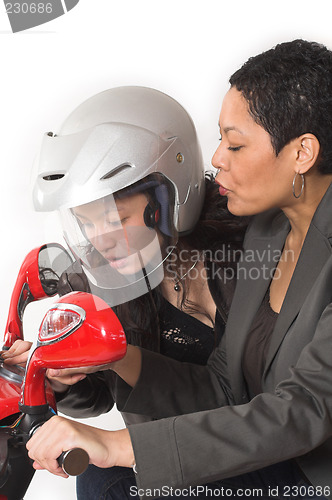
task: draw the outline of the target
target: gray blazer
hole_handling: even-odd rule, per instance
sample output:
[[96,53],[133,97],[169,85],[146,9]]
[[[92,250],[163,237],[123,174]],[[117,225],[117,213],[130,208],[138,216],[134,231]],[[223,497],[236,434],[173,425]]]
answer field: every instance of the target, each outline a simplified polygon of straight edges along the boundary
[[241,474],[292,458],[296,459],[309,480],[315,485],[326,487],[325,496],[332,488],[332,427],[332,184],[314,215],[274,330],[262,381],[263,393],[249,401],[241,369],[241,359],[247,335],[256,312],[265,294],[289,229],[289,222],[279,210],[256,216],[247,233],[244,256],[238,268],[238,281],[225,333],[220,345],[210,357],[207,367],[181,363],[144,350],[141,376],[134,390],[119,380],[118,387],[118,407],[123,411],[144,413],[161,420],[135,425],[129,428],[137,464],[137,483],[139,488],[152,489],[168,485],[175,488],[201,484]]

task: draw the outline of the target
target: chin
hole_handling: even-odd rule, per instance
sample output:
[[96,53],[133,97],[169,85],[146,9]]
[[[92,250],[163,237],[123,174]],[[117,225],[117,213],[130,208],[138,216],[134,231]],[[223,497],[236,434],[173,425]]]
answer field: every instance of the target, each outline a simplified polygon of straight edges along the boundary
[[228,209],[233,215],[238,216],[248,215],[249,214],[245,213],[244,206],[242,203],[239,203],[232,199],[228,198],[227,207]]
[[227,208],[233,215],[238,216],[250,216],[255,215],[263,211],[265,210],[263,209],[259,209],[259,207],[254,208],[248,204],[234,200],[228,198]]

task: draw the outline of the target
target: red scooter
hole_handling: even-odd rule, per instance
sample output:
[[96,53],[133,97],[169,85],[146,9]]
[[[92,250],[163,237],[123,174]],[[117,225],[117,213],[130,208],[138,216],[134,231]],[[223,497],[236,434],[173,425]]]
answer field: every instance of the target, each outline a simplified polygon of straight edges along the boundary
[[[0,360],[0,500],[22,500],[35,471],[26,451],[26,443],[39,426],[56,414],[56,402],[52,389],[46,379],[46,368],[72,368],[86,366],[104,365],[122,358],[126,352],[126,339],[121,325],[115,314],[103,300],[91,294],[80,292],[73,292],[55,301],[43,318],[36,341],[31,348],[26,370],[19,366],[7,366]],[[30,252],[24,261],[19,273],[12,295],[4,339],[3,350],[9,349],[16,339],[23,339],[22,319],[25,308],[30,302],[57,294],[57,284],[60,274],[72,263],[69,255],[60,245],[52,244],[43,246]],[[77,475],[83,472],[89,463],[89,458],[83,449],[66,450],[58,459],[59,463],[69,475]]]

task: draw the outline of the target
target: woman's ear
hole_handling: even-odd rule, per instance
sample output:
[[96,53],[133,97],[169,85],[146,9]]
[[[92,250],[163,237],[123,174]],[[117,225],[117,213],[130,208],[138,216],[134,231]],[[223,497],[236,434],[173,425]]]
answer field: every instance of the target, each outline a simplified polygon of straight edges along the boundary
[[320,153],[320,144],[318,140],[315,135],[309,133],[302,135],[295,140],[297,149],[296,166],[296,172],[303,174],[307,172],[315,165]]

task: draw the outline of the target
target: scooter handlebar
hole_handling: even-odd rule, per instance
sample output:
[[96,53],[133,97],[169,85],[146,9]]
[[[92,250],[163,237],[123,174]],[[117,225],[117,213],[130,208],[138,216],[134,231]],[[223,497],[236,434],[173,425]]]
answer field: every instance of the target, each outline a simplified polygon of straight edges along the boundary
[[[89,455],[84,449],[80,448],[75,448],[62,452],[57,459],[59,465],[63,470],[63,471],[70,476],[77,476],[83,473],[87,468],[89,464]],[[29,433],[29,437],[32,437],[34,433],[38,430],[41,425],[54,415],[54,411],[49,410],[48,414],[44,414],[42,419],[36,421],[32,423],[30,419],[35,417],[32,415],[25,415],[26,421],[26,425],[30,428]]]
[[89,456],[87,452],[83,449],[79,448],[75,448],[65,451],[59,456],[57,460],[59,465],[63,470],[66,473],[70,476],[77,476],[83,473],[87,468],[89,464]]

